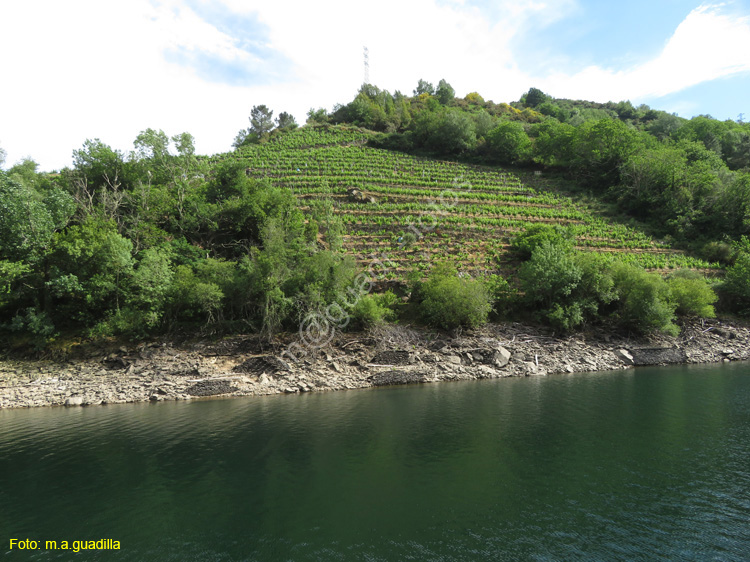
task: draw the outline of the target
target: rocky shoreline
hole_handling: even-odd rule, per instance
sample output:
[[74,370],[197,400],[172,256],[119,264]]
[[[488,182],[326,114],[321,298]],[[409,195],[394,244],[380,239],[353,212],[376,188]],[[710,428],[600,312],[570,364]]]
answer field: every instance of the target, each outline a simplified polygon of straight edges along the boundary
[[86,352],[84,357],[61,360],[0,360],[0,409],[45,406],[76,406],[190,399],[219,396],[245,396],[355,389],[373,386],[523,376],[540,376],[563,373],[625,369],[640,365],[725,362],[750,359],[750,330],[747,325],[720,320],[684,324],[681,336],[634,339],[617,335],[591,334],[556,337],[540,329],[514,323],[493,324],[475,332],[449,335],[433,331],[393,325],[363,334],[342,334],[324,348],[295,362],[283,360],[283,347],[265,350],[255,337],[235,337],[211,343],[196,341],[187,343],[157,342]]

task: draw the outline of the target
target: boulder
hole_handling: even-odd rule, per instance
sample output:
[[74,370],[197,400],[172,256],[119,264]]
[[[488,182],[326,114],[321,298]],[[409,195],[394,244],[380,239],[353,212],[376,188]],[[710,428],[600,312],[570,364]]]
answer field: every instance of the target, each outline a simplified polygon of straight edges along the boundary
[[634,358],[628,350],[624,349],[620,349],[614,352],[615,356],[627,365],[634,365]]
[[495,352],[494,357],[494,365],[499,368],[505,367],[509,362],[511,358],[511,354],[508,350],[503,347],[499,347],[499,349]]

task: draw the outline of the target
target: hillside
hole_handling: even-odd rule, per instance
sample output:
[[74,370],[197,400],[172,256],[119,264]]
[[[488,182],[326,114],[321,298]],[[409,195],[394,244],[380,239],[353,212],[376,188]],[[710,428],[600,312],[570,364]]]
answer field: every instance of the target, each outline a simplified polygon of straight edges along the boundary
[[597,217],[585,206],[554,192],[554,182],[541,181],[543,176],[533,178],[536,185],[545,185],[546,189],[534,188],[514,173],[500,167],[478,166],[425,158],[370,147],[366,144],[378,134],[357,127],[320,125],[305,127],[276,136],[267,143],[245,146],[218,159],[236,159],[243,163],[249,175],[257,179],[268,179],[276,186],[290,188],[306,211],[313,201],[332,200],[334,212],[344,222],[343,250],[356,256],[360,265],[367,266],[373,255],[388,263],[386,278],[402,280],[413,268],[425,272],[435,260],[446,259],[457,264],[460,270],[475,275],[480,273],[509,272],[512,268],[507,251],[511,237],[535,223],[566,226],[574,234],[576,247],[581,250],[616,255],[618,259],[650,269],[668,270],[677,268],[718,269],[718,264],[710,264],[653,239],[638,230]]
[[[478,327],[492,319],[542,323],[564,333],[591,327],[632,333],[679,332],[678,318],[713,317],[715,312],[750,313],[750,151],[750,131],[744,123],[719,123],[703,116],[689,121],[625,103],[598,108],[553,99],[531,89],[521,102],[495,104],[474,93],[462,99],[425,90],[409,97],[364,85],[354,101],[332,112],[312,109],[303,128],[284,112],[275,120],[266,105],[253,107],[249,128],[238,132],[233,151],[213,156],[197,156],[193,136],[146,129],[135,138],[133,151],[125,154],[94,138],[73,153],[73,167],[54,174],[39,173],[31,158],[0,172],[0,337],[6,348],[45,349],[52,343],[119,337],[142,339],[159,335],[254,333],[271,343],[281,334],[325,327],[350,330],[403,320],[441,328]],[[655,239],[635,226],[644,223]]]

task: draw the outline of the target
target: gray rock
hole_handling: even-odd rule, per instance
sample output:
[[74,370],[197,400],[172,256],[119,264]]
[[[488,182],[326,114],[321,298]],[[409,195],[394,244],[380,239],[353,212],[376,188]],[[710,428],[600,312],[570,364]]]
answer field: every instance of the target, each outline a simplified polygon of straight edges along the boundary
[[460,357],[456,355],[449,355],[444,358],[446,362],[458,365],[460,365],[462,361]]
[[412,363],[413,359],[409,351],[399,350],[390,350],[388,351],[383,351],[378,353],[372,358],[371,363],[378,365],[404,365]]
[[71,396],[65,400],[65,406],[79,406],[83,405],[83,397],[81,396]]
[[511,354],[508,350],[503,347],[499,347],[498,351],[494,355],[494,365],[499,368],[505,367],[509,362],[511,358]]
[[424,373],[412,371],[393,370],[389,371],[386,371],[372,375],[369,379],[373,386],[399,385],[403,384],[418,383],[424,382],[425,378]]
[[292,369],[287,362],[275,356],[269,355],[263,356],[251,357],[233,368],[234,372],[259,375],[264,372],[274,374],[280,371],[288,371]]
[[239,390],[238,388],[233,386],[226,380],[206,380],[204,381],[200,381],[188,388],[187,388],[185,392],[193,396],[210,396],[224,394],[228,394]]
[[624,363],[628,365],[634,365],[634,359],[628,350],[624,349],[620,349],[614,352],[615,356],[619,359]]
[[659,348],[634,348],[630,350],[635,365],[657,365],[662,364],[685,363],[688,358],[684,350],[677,348],[667,348],[661,347]]

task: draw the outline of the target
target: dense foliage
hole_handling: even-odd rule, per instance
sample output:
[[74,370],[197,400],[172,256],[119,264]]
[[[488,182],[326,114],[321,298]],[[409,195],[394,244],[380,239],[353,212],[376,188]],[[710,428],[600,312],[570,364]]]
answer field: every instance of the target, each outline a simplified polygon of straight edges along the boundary
[[[701,274],[676,268],[727,269],[726,280],[717,284],[725,309],[750,314],[750,159],[749,125],[702,116],[689,120],[625,102],[603,104],[558,100],[532,87],[518,102],[496,104],[473,92],[461,99],[444,79],[435,86],[421,79],[411,97],[364,84],[351,104],[309,111],[307,126],[299,128],[291,115],[282,112],[276,119],[265,104],[252,107],[249,127],[236,135],[234,152],[208,158],[195,155],[193,136],[148,129],[139,134],[127,155],[94,138],[73,153],[73,167],[54,174],[39,173],[35,162],[27,159],[0,173],[0,334],[41,348],[60,334],[143,337],[172,330],[251,330],[270,337],[282,330],[296,330],[304,318],[343,306],[353,328],[397,320],[401,301],[394,293],[352,295],[364,255],[388,255],[388,263],[377,279],[396,282],[414,275],[409,314],[440,328],[477,327],[492,313],[529,315],[564,332],[604,320],[638,332],[658,330],[674,333],[677,316],[713,317],[717,296]],[[569,198],[534,187],[535,175],[524,180],[506,170],[407,156],[403,152],[536,170],[557,171],[636,219],[651,222],[654,230],[701,252],[710,263],[674,250],[633,228],[604,221]],[[448,256],[456,266],[432,265],[434,260]],[[666,278],[642,267],[671,271]],[[402,282],[399,297],[410,295]],[[496,274],[504,267],[508,281]]]

